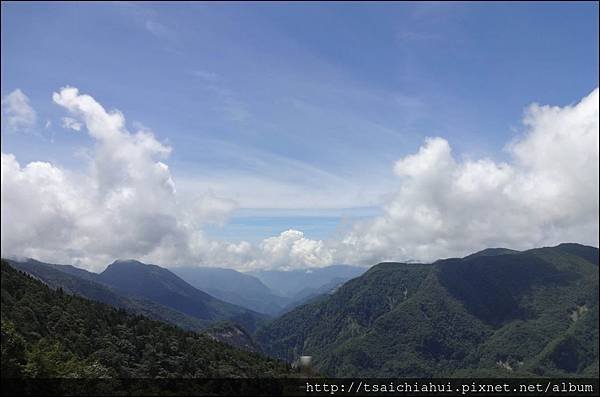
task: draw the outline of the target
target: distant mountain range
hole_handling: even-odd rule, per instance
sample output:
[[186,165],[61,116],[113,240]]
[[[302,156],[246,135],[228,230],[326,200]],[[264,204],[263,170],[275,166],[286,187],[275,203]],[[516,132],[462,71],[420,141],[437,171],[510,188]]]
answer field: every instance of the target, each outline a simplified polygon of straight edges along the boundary
[[[5,330],[27,340],[28,354],[48,354],[57,339],[62,349],[69,343],[81,343],[76,352],[87,352],[88,338],[96,338],[90,329],[81,329],[80,337],[59,335],[54,332],[68,326],[57,320],[68,301],[60,297],[77,295],[199,333],[211,340],[225,343],[246,351],[263,353],[292,363],[302,355],[312,355],[314,368],[320,374],[336,377],[598,377],[598,304],[598,249],[573,243],[519,252],[502,248],[490,248],[465,257],[440,260],[430,264],[383,262],[368,269],[342,265],[327,268],[286,271],[260,271],[247,274],[225,269],[191,267],[168,269],[135,261],[115,261],[99,275],[71,266],[49,264],[32,260],[3,262],[3,350]],[[128,360],[142,360],[150,366],[137,369],[134,362],[124,362],[125,369],[119,369],[114,348],[109,355],[96,351],[91,362],[73,351],[84,372],[93,369],[96,362],[113,375],[112,368],[121,376],[148,372],[165,365],[147,355],[148,344],[129,346]],[[35,302],[41,295],[61,301],[51,315],[30,313],[30,299],[22,298],[14,284],[5,284],[5,272],[11,282],[25,285]],[[147,326],[128,325],[131,335],[119,328],[107,332],[130,341],[140,332],[149,332]],[[4,270],[9,265],[25,272],[56,291],[36,295],[41,283]],[[258,355],[259,368],[275,368]],[[42,346],[39,338],[45,331],[50,339]],[[85,321],[92,321],[103,309],[89,314]],[[215,365],[229,368],[223,356]],[[132,325],[133,317],[120,320]],[[166,371],[177,376],[180,369]],[[168,357],[161,343],[162,358]],[[81,321],[70,317],[66,321]]]
[[488,377],[543,376],[564,377],[575,376],[598,377],[598,254],[597,248],[573,244],[562,244],[556,247],[535,249],[521,252],[504,249],[490,249],[462,258],[440,260],[432,264],[382,263],[374,266],[361,276],[348,281],[334,292],[315,299],[274,320],[257,331],[255,338],[266,352],[274,356],[291,361],[302,355],[310,355],[317,370],[326,375],[337,377],[416,377],[477,376]]
[[122,294],[113,288],[100,282],[98,274],[85,271],[72,266],[49,264],[30,259],[23,261],[6,260],[6,262],[15,268],[27,273],[54,289],[60,289],[69,294],[78,295],[85,298],[127,310],[132,313],[141,314],[153,319],[170,323],[185,329],[198,331],[210,325],[208,320],[193,317],[158,303],[145,299],[129,297]]
[[318,294],[326,284],[337,285],[337,283],[346,281],[359,276],[365,272],[368,268],[346,265],[333,265],[320,268],[296,269],[287,271],[277,270],[262,270],[249,272],[249,274],[257,277],[268,287],[277,294],[291,299],[291,301],[305,298],[310,295]]
[[[41,282],[11,267],[8,262],[1,260],[2,292],[1,296],[2,360],[3,391],[6,378],[167,378],[271,377],[290,376],[289,366],[283,362],[270,359],[258,354],[247,352],[219,343],[212,334],[198,334],[140,316],[133,315],[107,305],[68,294],[61,289],[49,288]],[[112,388],[122,394],[120,383],[91,384],[80,381],[63,384],[68,390],[62,390],[60,394],[75,395],[90,393],[86,387],[98,387],[96,393],[111,394]],[[43,387],[56,393],[62,385],[49,382]],[[34,394],[30,387],[26,387],[27,394]],[[167,384],[163,393],[170,389]]]
[[290,300],[282,296],[277,295],[258,278],[248,274],[243,273],[230,269],[207,267],[190,267],[177,267],[169,269],[174,273],[192,285],[196,288],[206,292],[224,301],[248,308],[258,312],[273,315],[277,315]]
[[110,265],[100,275],[70,266],[48,264],[33,260],[21,261],[8,260],[12,266],[31,274],[45,283],[55,288],[61,288],[67,292],[125,309],[192,330],[199,330],[218,322],[227,320],[240,325],[251,332],[262,322],[266,320],[268,316],[220,300],[195,288],[168,270],[154,265],[149,265],[136,261],[116,261]]
[[346,265],[334,265],[320,268],[299,269],[287,271],[281,270],[256,271],[244,273],[229,269],[210,267],[176,267],[169,269],[195,287],[225,301],[273,316],[277,316],[305,303],[315,297],[327,293],[341,284],[364,273],[368,268]]
[[253,331],[259,323],[267,319],[265,315],[220,300],[194,287],[167,269],[154,265],[145,264],[132,260],[116,261],[107,267],[98,277],[99,281],[112,287],[123,294],[132,297],[137,297],[159,303],[190,316],[213,323],[218,321],[227,320],[240,324],[248,330]]
[[118,260],[111,264],[101,273],[94,273],[70,265],[50,264],[31,259],[23,260],[7,260],[12,266],[29,273],[54,288],[61,288],[65,291],[141,314],[191,330],[200,330],[215,324],[226,322],[238,324],[251,333],[270,316],[276,316],[332,289],[365,269],[348,266],[335,266],[318,270],[274,271],[265,272],[268,280],[283,280],[280,285],[291,286],[296,281],[295,289],[300,291],[293,296],[278,296],[257,277],[230,269],[207,267],[179,267],[167,269],[133,260]]

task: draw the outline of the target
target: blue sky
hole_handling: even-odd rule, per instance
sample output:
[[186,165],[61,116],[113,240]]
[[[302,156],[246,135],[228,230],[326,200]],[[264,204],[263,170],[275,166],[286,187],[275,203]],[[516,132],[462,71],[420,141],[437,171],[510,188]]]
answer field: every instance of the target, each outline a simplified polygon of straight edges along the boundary
[[72,170],[85,167],[81,152],[94,144],[90,136],[62,128],[59,122],[65,111],[52,103],[51,94],[68,84],[89,95],[109,109],[119,109],[130,123],[144,126],[173,148],[168,163],[180,193],[206,191],[236,201],[238,208],[228,222],[205,229],[216,239],[257,241],[290,228],[302,230],[308,238],[323,239],[335,233],[350,219],[377,215],[379,205],[398,188],[393,171],[394,161],[418,150],[427,136],[441,136],[450,142],[456,157],[506,160],[505,145],[520,134],[524,109],[533,102],[562,106],[575,103],[598,86],[598,3],[533,3],[269,3],[253,4],[155,3],[2,3],[2,97],[18,88],[26,94],[37,113],[37,126],[27,133],[2,132],[2,151],[13,153],[22,164],[40,159]]

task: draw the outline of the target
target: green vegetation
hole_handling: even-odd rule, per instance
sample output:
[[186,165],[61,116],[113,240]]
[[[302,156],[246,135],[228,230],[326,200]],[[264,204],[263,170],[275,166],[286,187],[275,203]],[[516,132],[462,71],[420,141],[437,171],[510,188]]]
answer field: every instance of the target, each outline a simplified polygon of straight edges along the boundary
[[98,280],[127,297],[148,300],[198,319],[211,323],[228,320],[238,324],[252,332],[266,320],[267,316],[220,300],[194,287],[167,269],[154,265],[146,264],[133,260],[119,261],[114,262],[98,275]]
[[[122,378],[251,377],[290,376],[288,365],[281,361],[266,358],[256,352],[261,351],[292,363],[301,355],[313,355],[314,370],[321,374],[336,377],[597,377],[599,349],[598,249],[574,244],[563,245],[520,252],[501,249],[486,250],[468,257],[441,260],[431,264],[381,263],[330,293],[313,298],[310,302],[263,326],[252,336],[237,324],[257,325],[255,313],[240,309],[230,312],[231,306],[220,301],[205,299],[205,295],[163,269],[137,264],[115,267],[114,284],[140,280],[136,294],[124,295],[129,283],[114,289],[77,270],[77,275],[38,265],[26,269],[33,277],[16,270],[2,260],[2,377]],[[143,313],[145,309],[153,318],[195,326],[191,314],[207,313],[234,313],[233,320],[218,321],[200,335],[130,312]],[[76,295],[81,295],[116,306],[90,301]],[[177,311],[178,307],[190,307],[187,314]],[[249,351],[243,351],[219,342],[227,343]],[[204,303],[193,307],[188,303]]]
[[210,325],[209,321],[190,316],[150,300],[128,297],[97,281],[97,274],[68,266],[49,264],[29,259],[23,262],[7,260],[8,264],[17,269],[32,275],[54,289],[60,289],[69,294],[78,295],[87,299],[107,304],[118,308],[122,308],[131,313],[143,315],[152,319],[170,323],[186,330],[199,331]]
[[460,259],[441,260],[429,265],[386,263],[375,266],[362,276],[347,283],[332,295],[320,298],[277,319],[257,332],[256,338],[268,354],[290,360],[302,354],[312,356],[317,370],[326,375],[338,377],[364,376],[381,377],[407,376],[411,377],[480,376],[518,377],[523,376],[598,376],[598,249],[572,244],[564,244],[557,247],[518,252],[498,249]]
[[213,325],[203,331],[201,333],[208,336],[212,339],[239,349],[252,352],[261,352],[260,348],[256,343],[253,338],[243,327],[231,322],[225,321]]
[[54,290],[34,278],[16,270],[3,260],[1,266],[1,343],[2,377],[50,377],[93,378],[112,377],[127,378],[170,377],[182,378],[191,377],[262,377],[283,376],[289,373],[287,364],[254,353],[244,352],[217,342],[206,336],[182,330],[178,328],[99,303],[68,294],[60,289]]
[[123,309],[136,314],[141,314],[156,320],[167,322],[188,330],[198,331],[220,321],[232,321],[252,332],[266,319],[265,315],[222,301],[195,288],[168,270],[157,266],[144,264],[136,261],[118,261],[112,264],[100,275],[70,266],[50,264],[30,259],[25,261],[7,261],[10,265],[34,276],[55,289],[60,288],[67,293],[77,295]]

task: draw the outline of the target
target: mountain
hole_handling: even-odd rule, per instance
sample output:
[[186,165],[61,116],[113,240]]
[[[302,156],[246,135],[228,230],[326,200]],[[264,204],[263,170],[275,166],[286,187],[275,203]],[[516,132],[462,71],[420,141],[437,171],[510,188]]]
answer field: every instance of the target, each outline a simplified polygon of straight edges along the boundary
[[332,293],[347,281],[347,279],[340,277],[336,277],[327,283],[316,288],[306,288],[297,293],[291,298],[290,297],[291,302],[282,309],[278,314],[281,315],[290,311],[299,306],[306,304],[322,295]]
[[146,264],[133,260],[119,260],[111,264],[99,275],[98,280],[112,287],[126,296],[148,300],[155,302],[193,317],[211,322],[229,320],[244,326],[247,330],[252,331],[263,321],[268,317],[244,308],[222,301],[206,293],[195,288],[167,269],[154,265]]
[[310,299],[319,295],[325,294],[329,292],[337,287],[341,286],[348,279],[341,277],[337,277],[324,284],[315,288],[305,288],[299,292],[294,295],[292,299],[296,301],[299,300],[305,300]]
[[482,250],[468,256],[466,258],[481,256],[494,256],[506,254],[516,253],[520,252],[518,251],[505,248],[488,248],[483,250]]
[[[88,271],[71,265],[51,264],[45,264],[50,267],[63,273],[66,273],[73,276],[90,281],[98,281],[98,274],[93,272]],[[39,264],[43,263],[32,259],[29,259],[30,262],[34,262]]]
[[116,261],[100,274],[93,273],[72,266],[49,264],[30,259],[22,262],[8,261],[15,267],[31,274],[54,288],[61,288],[66,292],[121,308],[159,320],[168,322],[186,329],[199,330],[218,322],[227,320],[237,323],[252,332],[258,324],[265,320],[266,316],[220,300],[202,291],[196,289],[168,270],[154,265],[147,265],[137,261]]
[[486,255],[440,260],[432,264],[383,263],[374,266],[363,275],[347,282],[332,294],[319,297],[308,304],[297,308],[259,329],[255,337],[266,353],[292,362],[300,355],[311,355],[316,369],[325,375],[337,377],[493,377],[543,376],[558,377],[598,377],[598,293],[598,248],[573,244],[562,245],[519,252],[488,251]]
[[364,273],[367,269],[362,267],[343,265],[333,265],[328,267],[318,268],[300,269],[287,271],[277,270],[265,270],[249,272],[251,275],[255,276],[259,279],[269,288],[276,293],[283,296],[291,298],[307,289],[317,289],[331,282],[335,279],[341,279],[345,281],[359,276]]
[[182,267],[170,268],[171,271],[196,288],[205,292],[224,301],[253,310],[257,312],[272,315],[279,313],[290,300],[274,293],[262,282],[256,277],[230,269],[206,267],[190,267]]
[[54,289],[62,289],[65,293],[78,295],[87,299],[103,303],[157,320],[170,323],[185,329],[198,331],[209,326],[211,322],[196,318],[149,300],[132,298],[125,296],[112,288],[98,281],[98,274],[86,271],[72,266],[43,263],[32,259],[23,261],[7,260],[8,264],[17,269],[27,273]]
[[[99,303],[52,289],[41,282],[13,268],[2,259],[1,266],[2,378],[53,378],[57,377],[76,378],[174,378],[265,377],[285,376],[289,371],[286,364],[254,353],[245,352],[215,341],[208,336],[182,330],[178,328]],[[72,387],[77,387],[77,383],[68,383]]]

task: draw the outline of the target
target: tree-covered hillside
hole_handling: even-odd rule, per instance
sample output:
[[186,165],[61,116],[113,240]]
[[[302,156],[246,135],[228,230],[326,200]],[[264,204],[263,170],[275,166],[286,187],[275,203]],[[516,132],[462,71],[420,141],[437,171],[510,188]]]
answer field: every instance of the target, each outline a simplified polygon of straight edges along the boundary
[[158,320],[167,322],[189,330],[199,330],[223,321],[228,321],[239,324],[251,332],[266,319],[266,315],[222,301],[192,286],[165,268],[136,261],[116,261],[100,274],[89,272],[72,266],[51,264],[30,259],[21,261],[11,260],[6,261],[12,266],[34,276],[55,289],[62,288],[65,292],[79,295],[86,298],[120,308]]
[[277,357],[293,360],[299,355],[312,355],[314,364],[319,371],[330,376],[414,377],[451,376],[598,376],[598,249],[572,244],[520,252],[501,250],[490,251],[460,259],[441,260],[429,265],[393,263],[383,263],[373,267],[364,275],[346,283],[332,295],[322,297],[279,318],[257,332],[256,336],[265,351]]
[[28,273],[54,289],[62,289],[65,293],[78,295],[87,299],[107,304],[117,308],[125,309],[131,313],[143,315],[152,319],[170,323],[184,329],[194,331],[200,331],[211,325],[210,321],[194,317],[152,301],[144,299],[129,297],[104,284],[100,283],[97,274],[66,265],[58,265],[45,263],[31,259],[22,261],[7,260],[8,264],[17,269]]
[[134,298],[149,300],[190,316],[213,323],[228,320],[238,324],[252,332],[265,320],[267,316],[239,306],[219,300],[203,291],[197,289],[167,269],[159,266],[148,264],[133,260],[119,261],[110,264],[98,277],[99,281],[108,285],[124,295]]
[[145,378],[150,377],[259,377],[282,376],[289,372],[285,363],[223,345],[206,336],[182,330],[178,328],[99,303],[91,301],[53,289],[28,275],[21,273],[2,260],[1,269],[1,365],[3,378],[18,377],[93,377]]

